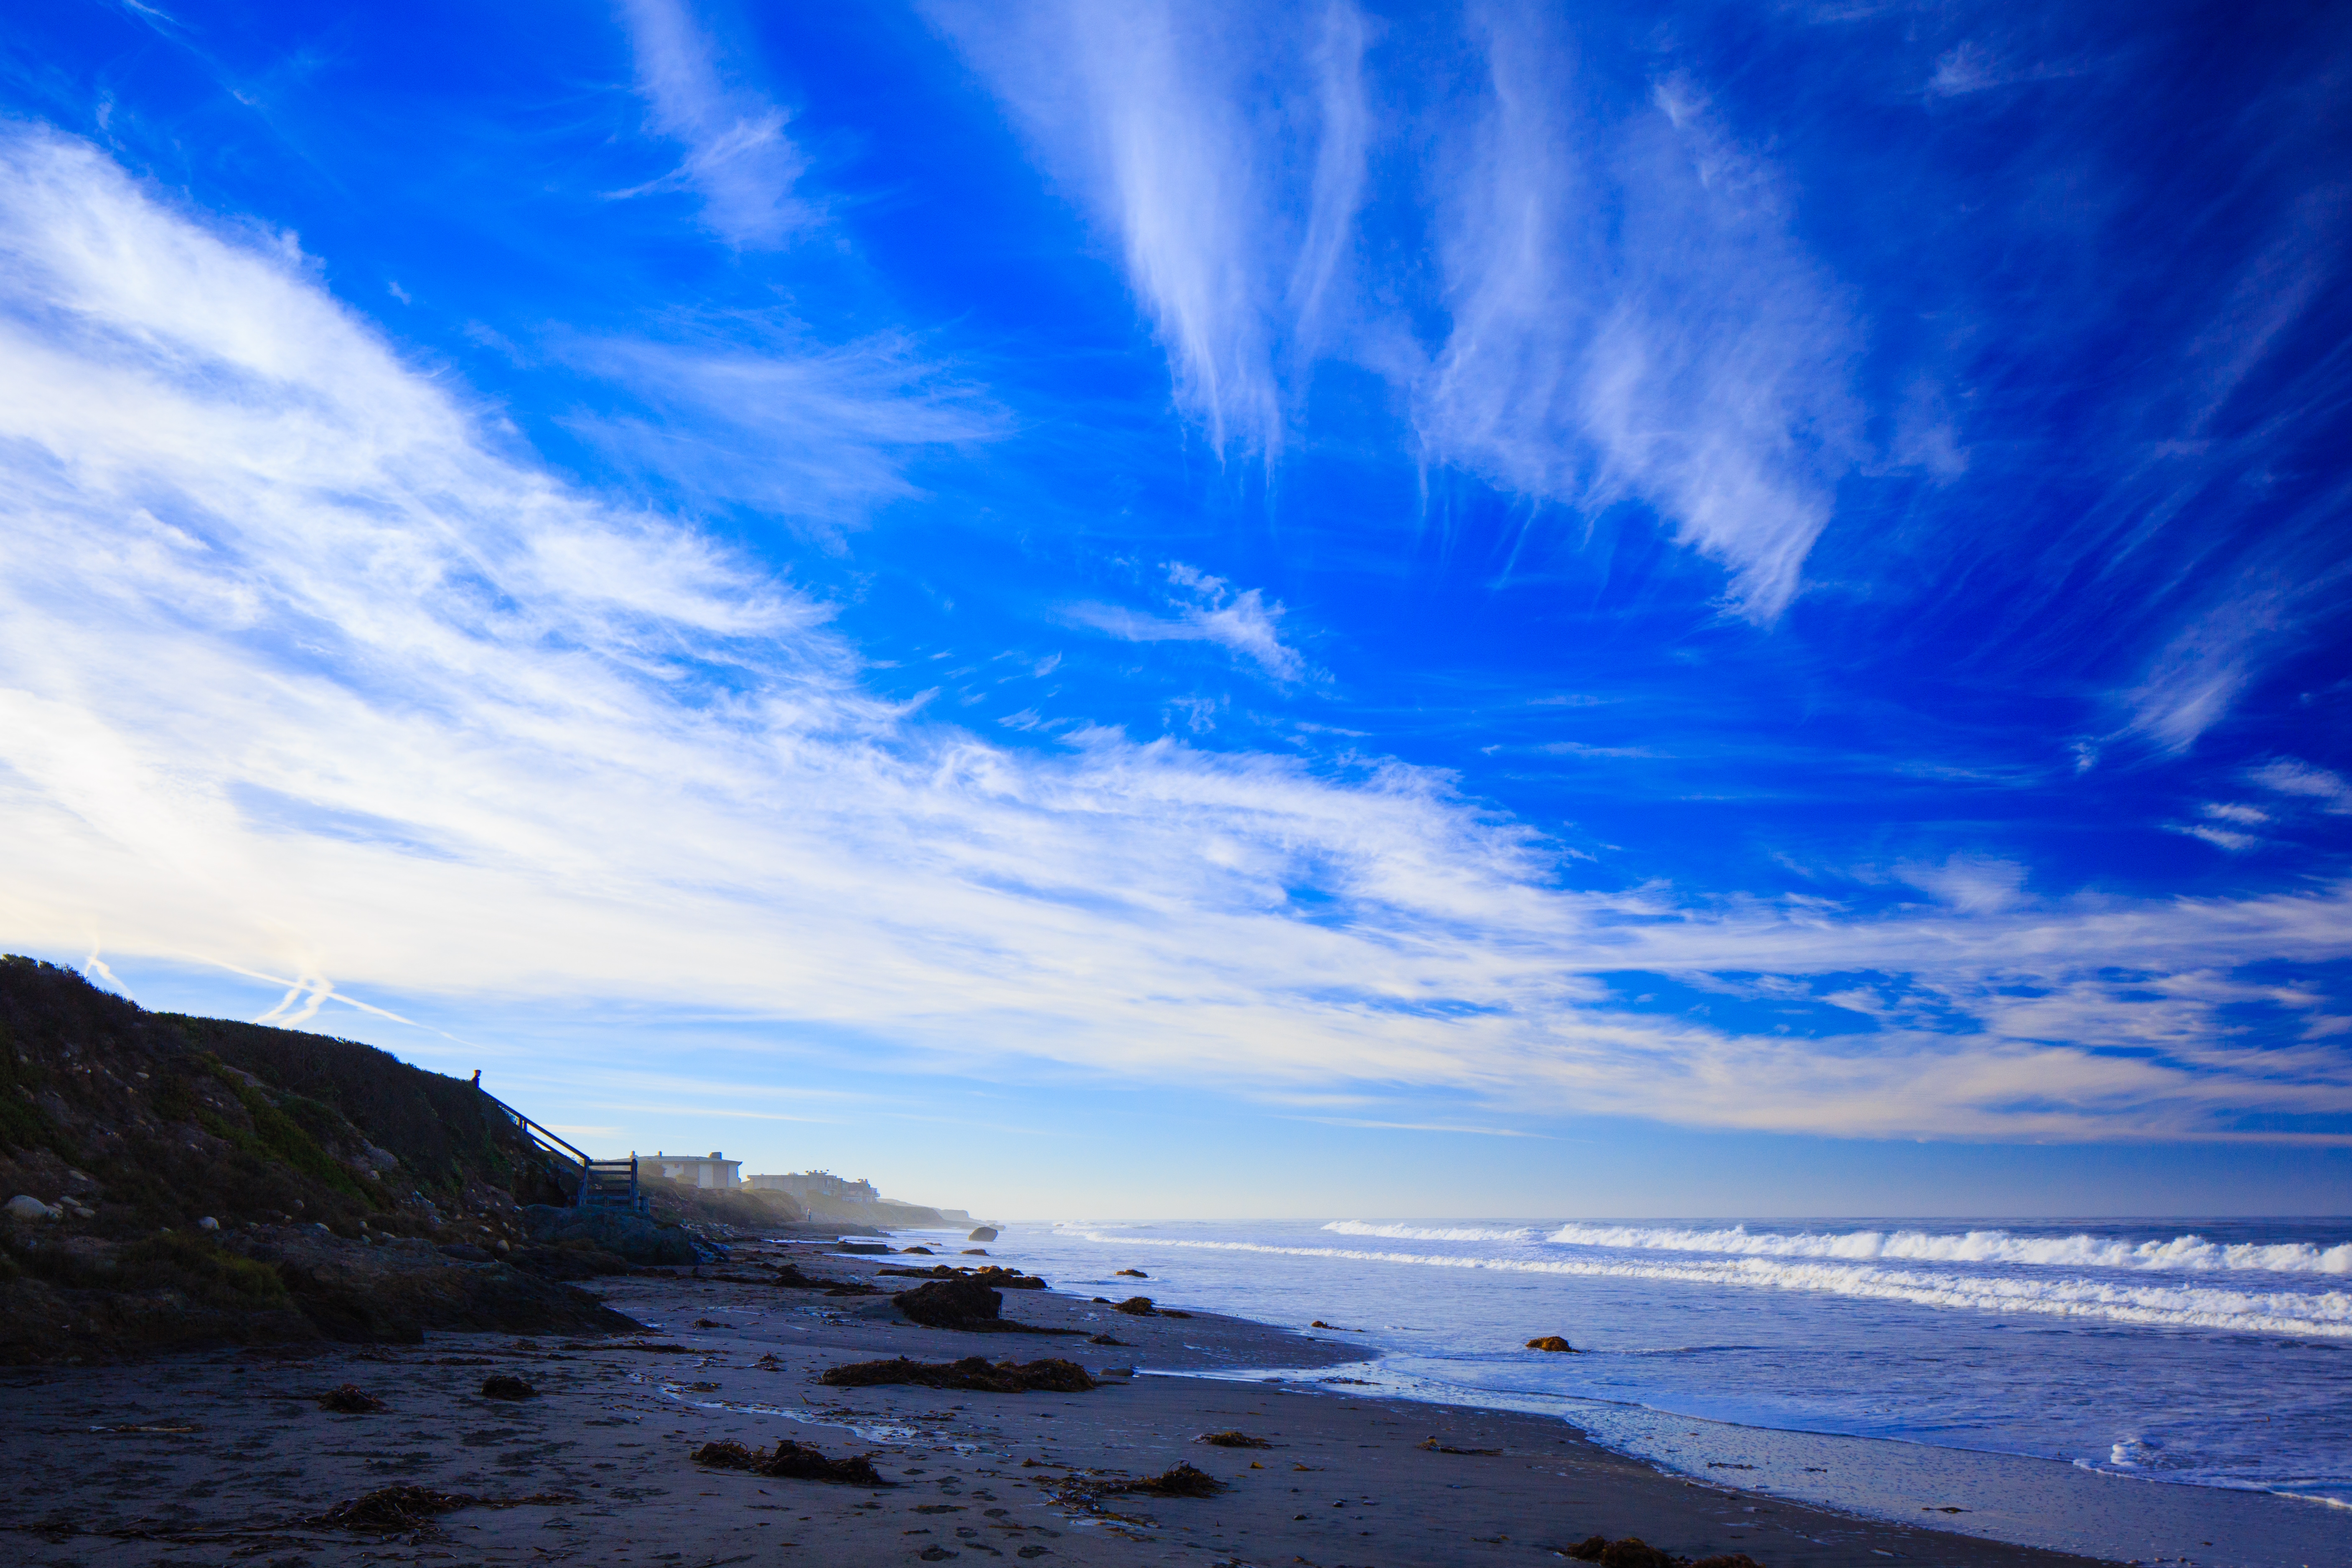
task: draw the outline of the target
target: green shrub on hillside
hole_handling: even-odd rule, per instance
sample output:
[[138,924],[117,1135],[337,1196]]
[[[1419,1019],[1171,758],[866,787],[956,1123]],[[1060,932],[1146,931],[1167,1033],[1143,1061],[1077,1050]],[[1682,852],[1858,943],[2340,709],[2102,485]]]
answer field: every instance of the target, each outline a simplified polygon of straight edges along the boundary
[[194,1235],[167,1231],[126,1247],[119,1259],[119,1285],[131,1289],[173,1289],[202,1304],[221,1307],[246,1307],[281,1303],[289,1300],[285,1281],[273,1267],[225,1250]]
[[236,1093],[254,1126],[248,1144],[260,1152],[281,1161],[306,1174],[377,1208],[390,1205],[381,1193],[362,1183],[323,1150],[316,1140],[262,1090],[240,1084],[226,1068],[215,1065],[215,1074]]
[[38,1069],[20,1059],[6,1023],[0,1020],[0,1151],[49,1146],[57,1131],[29,1097],[41,1082]]

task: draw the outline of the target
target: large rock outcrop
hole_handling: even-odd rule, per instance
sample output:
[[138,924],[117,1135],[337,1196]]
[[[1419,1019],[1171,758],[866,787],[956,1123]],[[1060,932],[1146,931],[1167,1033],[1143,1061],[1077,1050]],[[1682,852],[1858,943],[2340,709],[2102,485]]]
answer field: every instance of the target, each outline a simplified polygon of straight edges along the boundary
[[583,1247],[614,1256],[634,1264],[651,1267],[692,1265],[702,1259],[693,1237],[679,1226],[663,1224],[643,1215],[615,1209],[583,1209],[565,1206],[530,1205],[521,1212],[532,1240],[543,1246]]

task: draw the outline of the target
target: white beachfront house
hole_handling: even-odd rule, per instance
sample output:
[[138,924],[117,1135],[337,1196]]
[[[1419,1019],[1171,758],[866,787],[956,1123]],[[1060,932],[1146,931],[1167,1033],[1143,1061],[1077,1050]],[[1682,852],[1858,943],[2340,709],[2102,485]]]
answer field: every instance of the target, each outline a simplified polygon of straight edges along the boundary
[[737,1185],[741,1162],[727,1160],[719,1152],[714,1151],[706,1156],[670,1156],[661,1152],[650,1157],[639,1156],[640,1164],[646,1174],[701,1188],[731,1189]]

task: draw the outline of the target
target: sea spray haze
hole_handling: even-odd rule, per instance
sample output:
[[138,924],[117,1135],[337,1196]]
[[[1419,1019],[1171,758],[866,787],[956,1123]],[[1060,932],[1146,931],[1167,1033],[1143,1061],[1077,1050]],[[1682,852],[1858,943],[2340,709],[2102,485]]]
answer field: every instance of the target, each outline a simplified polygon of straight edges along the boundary
[[[2352,1224],[2298,1221],[1945,1224],[1856,1222],[1638,1224],[1342,1221],[1242,1224],[1176,1223],[1016,1227],[995,1246],[1062,1280],[1111,1282],[1114,1268],[1143,1268],[1157,1299],[1302,1327],[1324,1319],[1381,1358],[1360,1375],[1418,1396],[1553,1409],[1600,1436],[1643,1451],[1663,1430],[1651,1413],[2054,1458],[2126,1476],[2352,1500]],[[1527,1339],[1563,1333],[1581,1354],[1527,1351]]]

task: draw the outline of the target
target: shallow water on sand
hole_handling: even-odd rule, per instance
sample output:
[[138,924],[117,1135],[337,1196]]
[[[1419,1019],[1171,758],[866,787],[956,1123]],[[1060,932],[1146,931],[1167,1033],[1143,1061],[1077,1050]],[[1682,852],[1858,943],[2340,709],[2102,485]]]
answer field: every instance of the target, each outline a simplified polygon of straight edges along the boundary
[[[1364,1346],[1378,1382],[1421,1396],[1559,1410],[1604,1441],[1644,1452],[1662,1443],[1659,1412],[1772,1428],[2057,1459],[2117,1475],[2352,1503],[2352,1224],[2301,1221],[2192,1223],[1868,1222],[1644,1224],[1341,1221],[1011,1226],[990,1248],[1056,1281],[1303,1328],[1320,1318]],[[1583,1354],[1529,1352],[1528,1338],[1564,1334]],[[1147,1270],[1148,1281],[1115,1277],[1121,1267]]]

